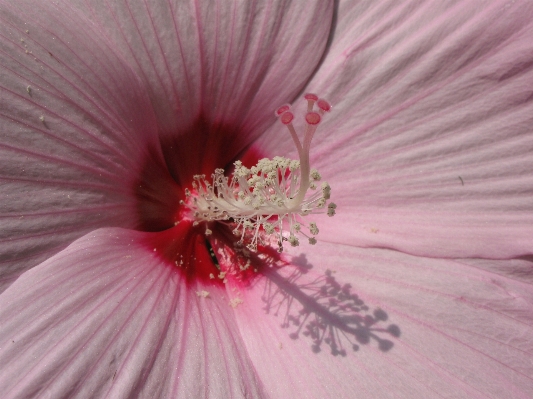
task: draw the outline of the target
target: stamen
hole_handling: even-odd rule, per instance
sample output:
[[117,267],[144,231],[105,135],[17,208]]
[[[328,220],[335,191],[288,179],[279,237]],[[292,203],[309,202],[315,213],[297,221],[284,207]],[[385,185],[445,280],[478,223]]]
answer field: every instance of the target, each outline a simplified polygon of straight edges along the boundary
[[[263,158],[253,168],[247,168],[239,160],[234,163],[235,169],[231,178],[225,176],[223,169],[216,169],[209,180],[203,175],[195,175],[191,190],[185,189],[186,200],[179,202],[190,210],[190,215],[195,224],[206,223],[205,234],[209,236],[213,232],[207,227],[210,222],[226,223],[232,230],[234,235],[239,237],[238,245],[245,245],[248,250],[256,251],[259,245],[270,245],[277,244],[279,252],[283,251],[283,243],[287,242],[292,246],[299,246],[298,234],[307,237],[310,244],[314,245],[317,241],[315,237],[320,231],[313,221],[308,226],[302,223],[302,218],[310,214],[322,213],[331,195],[331,189],[327,182],[323,182],[319,191],[315,183],[321,179],[319,172],[310,168],[309,155],[311,141],[322,119],[322,115],[331,109],[329,103],[313,94],[306,94],[305,98],[308,102],[308,109],[305,115],[306,130],[301,142],[293,125],[294,116],[289,105],[282,105],[275,113],[281,123],[286,125],[299,153],[299,161],[276,156],[272,159]],[[336,204],[328,203],[326,211],[329,216],[335,215]],[[302,226],[306,226],[309,236],[302,230]],[[319,110],[314,111],[315,103]]]

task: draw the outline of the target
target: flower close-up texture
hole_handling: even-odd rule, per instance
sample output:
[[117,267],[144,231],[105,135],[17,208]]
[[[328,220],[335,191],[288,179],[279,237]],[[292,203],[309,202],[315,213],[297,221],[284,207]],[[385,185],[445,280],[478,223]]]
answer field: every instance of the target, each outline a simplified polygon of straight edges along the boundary
[[530,0],[456,1],[68,0],[0,0],[0,397],[9,398],[531,398],[533,394],[533,4]]

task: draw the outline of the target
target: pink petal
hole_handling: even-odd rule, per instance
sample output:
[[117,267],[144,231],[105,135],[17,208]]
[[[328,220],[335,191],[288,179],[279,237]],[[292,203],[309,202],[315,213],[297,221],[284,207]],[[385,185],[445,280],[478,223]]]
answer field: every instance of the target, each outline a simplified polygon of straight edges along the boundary
[[211,173],[218,167],[223,167],[274,121],[273,112],[277,107],[293,98],[302,88],[318,64],[327,41],[332,20],[333,3],[328,1],[320,2],[269,2],[137,1],[80,0],[75,2],[117,45],[128,62],[148,83],[148,91],[158,117],[165,157],[173,175],[183,184],[192,174]]
[[[145,163],[164,165],[157,138],[156,121],[144,89],[133,72],[117,55],[118,51],[94,27],[72,12],[53,6],[50,2],[44,7],[37,2],[5,2],[0,4],[0,177],[0,271],[0,291],[26,269],[39,263],[87,232],[103,225],[133,227],[141,224],[142,211],[135,197],[142,194],[139,188]],[[155,175],[164,176],[164,169],[160,168]]]
[[[312,150],[314,165],[332,186],[332,200],[338,204],[339,219],[322,227],[329,240],[360,246],[388,247],[415,254],[435,257],[486,257],[502,259],[531,253],[533,233],[533,138],[531,134],[533,113],[533,3],[500,1],[484,2],[347,2],[340,3],[338,23],[333,42],[325,61],[307,89],[330,100],[334,106],[317,132]],[[276,132],[257,145],[270,154],[281,155],[288,146],[287,137]]]
[[335,244],[321,243],[321,250],[299,255],[293,263],[299,266],[270,270],[264,279],[250,290],[242,290],[232,294],[243,302],[235,312],[245,342],[258,374],[272,397],[294,397],[317,398],[439,398],[443,397],[484,399],[529,398],[533,389],[533,282],[494,273],[484,260],[458,261],[421,258],[381,249],[362,249]]
[[[225,291],[220,287],[186,283],[175,267],[164,263],[157,254],[142,245],[155,234],[134,232],[116,228],[98,230],[78,240],[55,256],[24,274],[0,296],[0,363],[2,367],[0,382],[3,397],[113,397],[171,398],[180,397],[263,397],[262,389],[242,343]],[[207,298],[197,293],[209,292]]]

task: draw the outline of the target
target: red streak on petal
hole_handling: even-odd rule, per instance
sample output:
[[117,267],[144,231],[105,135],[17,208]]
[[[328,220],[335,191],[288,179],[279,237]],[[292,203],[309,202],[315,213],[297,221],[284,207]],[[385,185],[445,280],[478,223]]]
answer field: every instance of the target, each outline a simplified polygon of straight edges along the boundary
[[[193,226],[191,221],[184,220],[175,227],[162,232],[155,233],[147,238],[145,245],[148,251],[153,251],[154,255],[160,258],[162,262],[173,268],[189,283],[200,281],[206,284],[223,285],[222,280],[216,277],[219,272],[214,263],[206,247],[204,234],[205,226]],[[210,274],[215,275],[214,279],[210,278]]]

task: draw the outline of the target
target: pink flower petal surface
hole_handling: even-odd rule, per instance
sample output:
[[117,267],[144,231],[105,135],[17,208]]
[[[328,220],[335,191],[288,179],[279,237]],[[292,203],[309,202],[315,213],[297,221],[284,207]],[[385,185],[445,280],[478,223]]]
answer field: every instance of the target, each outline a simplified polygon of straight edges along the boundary
[[0,363],[2,367],[0,386],[3,398],[27,397],[78,398],[98,397],[127,398],[224,397],[228,398],[263,397],[263,390],[241,340],[234,316],[223,288],[203,285],[186,285],[174,266],[163,263],[157,253],[145,247],[146,238],[158,233],[141,233],[115,228],[98,230],[83,237],[55,256],[25,273],[0,296]]
[[[229,291],[242,302],[235,311],[245,343],[258,374],[271,397],[340,398],[476,398],[480,399],[529,398],[533,389],[533,282],[494,272],[498,267],[495,261],[475,260],[441,260],[417,257],[381,249],[362,249],[336,244],[321,243],[320,250],[298,255],[292,262],[294,266],[266,272],[265,277],[251,290]],[[531,261],[522,260],[503,267],[528,268],[531,277]],[[266,313],[257,312],[262,307]]]
[[134,227],[139,224],[134,193],[134,186],[143,162],[164,163],[157,139],[156,121],[149,100],[134,72],[116,55],[118,51],[87,22],[67,9],[57,8],[49,3],[45,8],[34,2],[1,2],[0,7],[0,152],[0,291],[27,268],[39,263],[87,232],[104,225]]
[[[346,1],[340,3],[334,39],[324,62],[306,90],[317,93],[331,101],[333,108],[317,131],[311,151],[313,165],[332,186],[332,200],[337,203],[339,218],[322,226],[321,235],[332,241],[360,246],[388,247],[415,254],[436,257],[465,257],[506,258],[530,254],[533,235],[533,134],[533,3],[527,1],[453,2],[360,2]],[[282,126],[277,126],[257,144],[269,154],[278,155],[281,148],[290,149],[288,135],[278,133]]]
[[[223,167],[237,155],[232,149],[242,150],[273,123],[274,110],[291,99],[301,90],[322,57],[331,26],[333,6],[332,1],[314,2],[261,1],[231,2],[176,1],[76,0],[75,4],[115,42],[128,62],[147,83],[148,91],[158,118],[163,150],[171,171],[178,181],[185,182],[192,174],[211,173],[218,167]],[[213,148],[223,148],[222,154],[228,153],[225,158],[217,159],[208,151]],[[183,140],[190,142],[185,149],[181,144]]]

